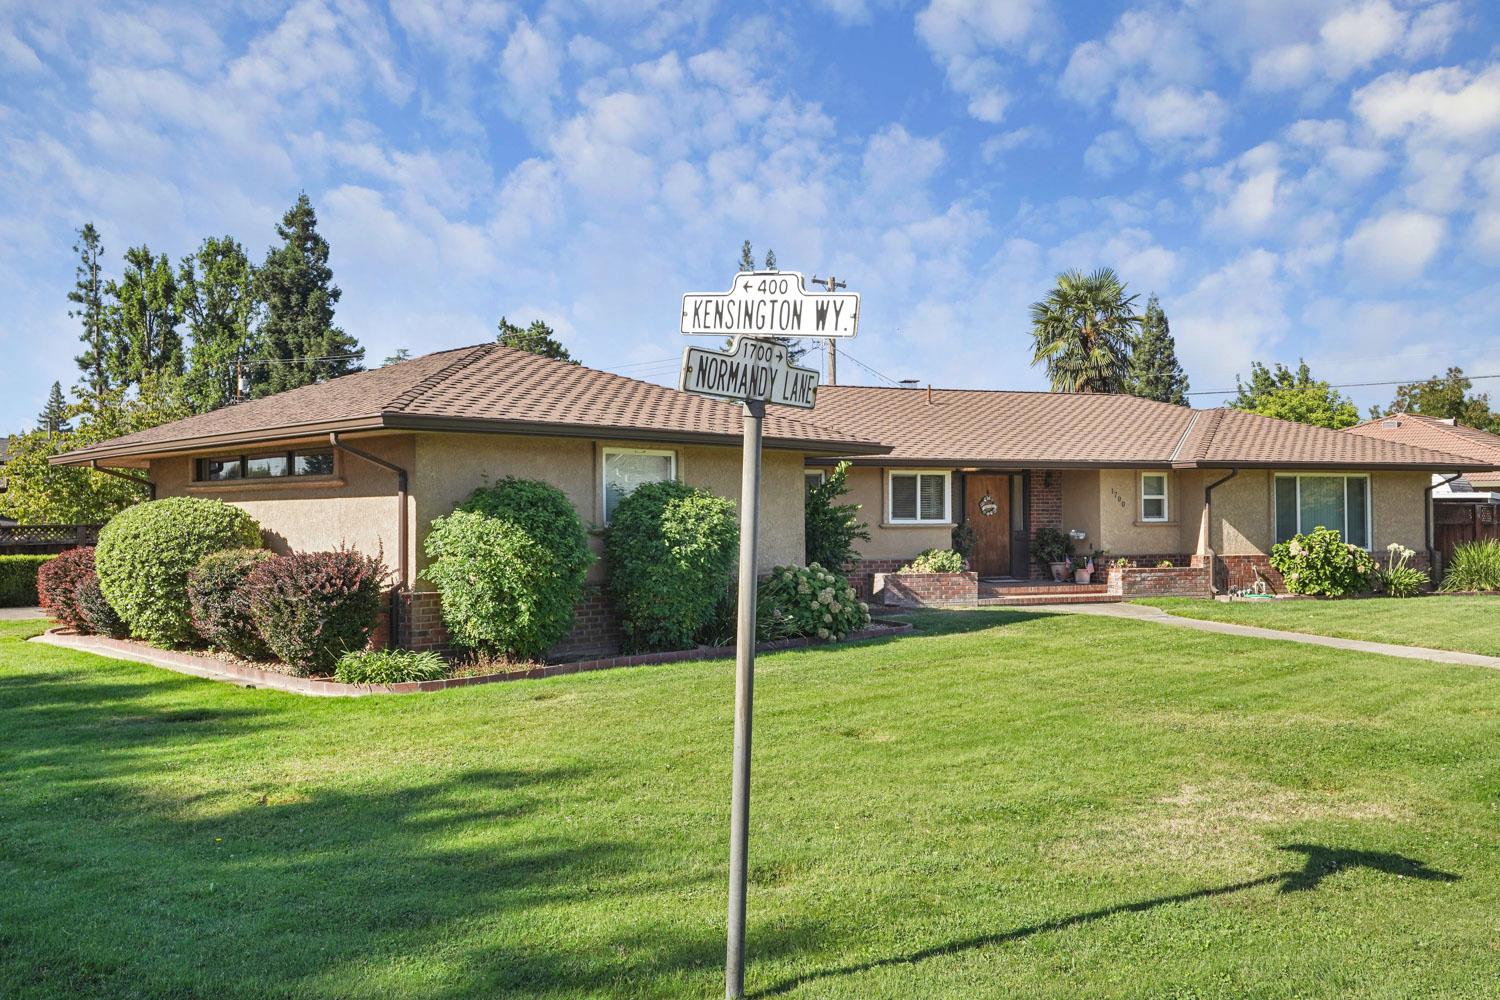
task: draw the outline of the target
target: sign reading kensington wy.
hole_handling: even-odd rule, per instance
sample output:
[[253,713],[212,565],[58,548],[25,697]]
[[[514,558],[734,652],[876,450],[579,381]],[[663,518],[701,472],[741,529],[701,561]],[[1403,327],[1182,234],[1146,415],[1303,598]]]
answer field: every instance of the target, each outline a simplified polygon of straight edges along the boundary
[[859,309],[859,294],[846,292],[810,293],[804,288],[802,273],[794,271],[740,272],[728,293],[686,293],[683,297],[680,330],[685,335],[781,337],[851,338],[856,335]]
[[773,341],[739,337],[727,352],[691,347],[685,349],[679,388],[686,392],[734,401],[755,400],[807,409],[814,408],[818,377],[817,370],[795,367],[788,362],[786,346]]

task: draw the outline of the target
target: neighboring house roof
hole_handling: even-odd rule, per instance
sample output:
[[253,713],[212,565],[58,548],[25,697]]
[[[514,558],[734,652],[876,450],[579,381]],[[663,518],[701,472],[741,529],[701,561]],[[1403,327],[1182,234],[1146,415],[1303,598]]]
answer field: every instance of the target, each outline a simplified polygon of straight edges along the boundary
[[1224,408],[1200,410],[1124,395],[1042,392],[825,386],[819,389],[816,419],[823,425],[872,437],[893,446],[889,456],[865,460],[864,464],[903,465],[1037,467],[1103,466],[1142,467],[1409,468],[1456,471],[1479,468],[1471,459],[1397,443],[1376,440]]
[[1474,486],[1500,486],[1500,436],[1473,428],[1458,425],[1450,421],[1416,414],[1400,413],[1365,422],[1348,429],[1348,433],[1381,440],[1390,441],[1462,455],[1471,459],[1488,463],[1490,468],[1464,477]]
[[[352,431],[391,430],[470,431],[621,438],[677,442],[734,443],[742,437],[742,412],[739,406],[490,343],[445,351],[216,410],[56,456],[50,461],[62,465],[204,450]],[[860,433],[831,430],[783,411],[766,417],[763,430],[766,446],[810,451],[861,454],[881,453],[886,449]]]

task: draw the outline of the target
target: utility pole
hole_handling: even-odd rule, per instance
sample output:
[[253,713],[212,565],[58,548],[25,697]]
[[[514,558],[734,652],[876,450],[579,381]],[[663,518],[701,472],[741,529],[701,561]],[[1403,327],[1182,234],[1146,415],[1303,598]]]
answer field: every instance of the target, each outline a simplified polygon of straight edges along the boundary
[[[835,338],[826,338],[827,358],[827,385],[837,385],[837,351]],[[847,282],[840,281],[832,275],[825,279],[820,278],[815,275],[809,280],[816,284],[824,285],[830,293],[847,287]]]

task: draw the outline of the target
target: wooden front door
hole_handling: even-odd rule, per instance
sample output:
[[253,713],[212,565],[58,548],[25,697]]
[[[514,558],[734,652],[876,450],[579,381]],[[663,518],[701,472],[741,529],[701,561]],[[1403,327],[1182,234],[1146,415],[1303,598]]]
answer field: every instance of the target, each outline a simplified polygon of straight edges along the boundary
[[972,568],[982,576],[1001,576],[1011,574],[1010,511],[1011,485],[1009,475],[988,475],[968,474],[965,479],[965,522],[973,531],[975,542],[971,557]]

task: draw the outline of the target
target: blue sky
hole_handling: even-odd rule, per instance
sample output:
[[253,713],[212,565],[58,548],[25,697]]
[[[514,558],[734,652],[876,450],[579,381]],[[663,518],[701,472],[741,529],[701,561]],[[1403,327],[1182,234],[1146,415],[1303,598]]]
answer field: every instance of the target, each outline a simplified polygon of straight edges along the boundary
[[[186,5],[0,4],[0,430],[29,424],[53,380],[75,381],[76,325],[66,316],[73,228],[90,219],[101,229],[114,271],[126,246],[142,242],[177,259],[208,235],[231,233],[261,256],[282,211],[305,189],[318,210],[344,296],[337,316],[377,361],[398,346],[419,352],[490,339],[497,317],[546,319],[586,364],[669,380],[684,340],[674,330],[680,293],[726,287],[742,239],[776,249],[782,268],[841,275],[865,298],[861,334],[848,351],[879,375],[956,386],[1041,388],[1028,359],[1027,309],[1061,269],[1115,266],[1138,293],[1159,292],[1195,389],[1223,389],[1256,360],[1308,360],[1337,383],[1421,377],[1455,363],[1476,374],[1500,374],[1494,304],[1500,285],[1500,12],[1482,0],[1201,0],[1151,3],[1066,3],[1061,0],[820,0],[772,7],[696,0],[588,0],[542,4],[334,0],[208,2]],[[842,379],[881,383],[869,370],[844,363]],[[1354,390],[1362,404],[1389,399],[1389,388]]]

